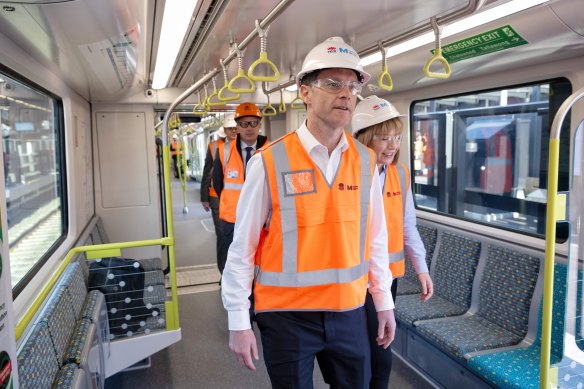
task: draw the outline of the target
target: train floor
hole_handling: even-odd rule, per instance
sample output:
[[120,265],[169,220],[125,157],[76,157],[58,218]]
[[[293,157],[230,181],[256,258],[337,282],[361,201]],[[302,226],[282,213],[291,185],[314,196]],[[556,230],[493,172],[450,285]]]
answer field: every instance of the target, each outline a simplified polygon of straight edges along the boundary
[[[220,295],[219,274],[216,269],[213,225],[209,214],[204,211],[199,200],[199,183],[193,181],[187,182],[187,198],[188,214],[182,214],[182,196],[180,184],[177,179],[173,184],[173,192],[177,262],[177,280],[179,287],[179,305],[182,340],[166,349],[151,356],[150,367],[144,369],[123,371],[107,379],[105,383],[105,389],[140,388],[144,389],[189,388],[214,388],[221,389],[252,388],[256,389],[270,388],[269,378],[262,358],[260,336],[254,324],[260,350],[260,360],[256,362],[257,372],[250,371],[240,366],[230,352],[228,348],[227,315],[223,308]],[[424,389],[433,387],[395,356],[389,388]],[[315,362],[314,379],[314,388],[319,389],[328,388]],[[207,235],[205,240],[191,238],[199,234]]]

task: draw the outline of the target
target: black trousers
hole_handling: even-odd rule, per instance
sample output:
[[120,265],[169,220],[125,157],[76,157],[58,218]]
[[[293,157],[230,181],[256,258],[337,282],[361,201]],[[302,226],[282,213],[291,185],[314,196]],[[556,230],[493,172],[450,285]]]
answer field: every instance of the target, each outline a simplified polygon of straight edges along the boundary
[[[386,349],[377,345],[376,341],[378,326],[378,320],[376,311],[371,294],[367,293],[365,306],[367,317],[367,322],[369,341],[371,356],[371,381],[369,385],[369,389],[387,389],[389,384],[389,379],[392,366],[392,357],[391,346]],[[394,278],[391,287],[392,296],[395,304],[397,288],[397,278]]]
[[229,248],[233,240],[234,232],[234,224],[220,219],[219,221],[221,234],[222,236],[221,241],[218,241],[218,267],[221,274],[222,274],[225,267],[226,262]]
[[220,262],[220,248],[222,245],[222,234],[220,226],[219,211],[219,198],[217,197],[209,196],[209,203],[213,220],[216,237],[216,249],[217,263],[218,269]]
[[343,312],[316,312],[294,311],[262,312],[256,313],[256,321],[261,334],[264,358],[273,389],[313,389],[313,379],[314,359],[316,358],[326,382],[334,389],[366,389],[370,380],[370,355],[367,334],[367,321],[364,306],[357,309]]

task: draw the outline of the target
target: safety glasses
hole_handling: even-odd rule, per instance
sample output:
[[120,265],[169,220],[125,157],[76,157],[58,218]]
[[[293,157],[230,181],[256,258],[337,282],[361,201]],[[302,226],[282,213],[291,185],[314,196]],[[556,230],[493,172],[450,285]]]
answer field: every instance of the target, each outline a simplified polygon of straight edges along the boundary
[[395,144],[400,144],[402,139],[402,135],[398,135],[374,135],[372,139],[384,142],[391,142]]
[[317,79],[310,84],[312,85],[325,90],[336,93],[340,92],[346,85],[353,96],[360,93],[362,89],[363,84],[361,82],[352,80],[353,81],[348,81],[336,80],[328,78],[324,79]]
[[249,128],[247,127],[256,128],[259,124],[259,120],[255,120],[253,121],[243,121],[237,122],[238,126],[239,126],[242,128]]

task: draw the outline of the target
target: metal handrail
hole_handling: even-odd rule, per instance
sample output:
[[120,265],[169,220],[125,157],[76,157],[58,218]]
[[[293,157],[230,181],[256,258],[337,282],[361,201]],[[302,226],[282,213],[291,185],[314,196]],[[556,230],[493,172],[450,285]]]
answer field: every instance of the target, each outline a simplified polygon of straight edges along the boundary
[[[15,335],[17,342],[34,317],[66,268],[76,254],[83,252],[99,251],[138,247],[162,245],[165,246],[170,246],[174,244],[173,238],[162,238],[161,239],[137,241],[105,244],[86,246],[80,246],[72,248],[67,254],[57,269],[53,274],[49,280],[44,286],[31,305],[17,323],[15,327]],[[169,322],[178,324],[178,317]],[[172,302],[176,303],[177,299],[173,298]],[[176,279],[174,283],[176,287]],[[177,327],[168,329],[176,329]]]
[[560,139],[562,125],[568,113],[574,104],[584,96],[584,88],[581,88],[566,99],[557,112],[554,118],[550,131],[547,197],[546,228],[545,260],[544,269],[544,292],[542,314],[542,324],[540,366],[540,388],[550,388],[550,363],[553,295],[555,246],[556,228],[556,221],[561,220],[556,211],[558,203],[558,174]]

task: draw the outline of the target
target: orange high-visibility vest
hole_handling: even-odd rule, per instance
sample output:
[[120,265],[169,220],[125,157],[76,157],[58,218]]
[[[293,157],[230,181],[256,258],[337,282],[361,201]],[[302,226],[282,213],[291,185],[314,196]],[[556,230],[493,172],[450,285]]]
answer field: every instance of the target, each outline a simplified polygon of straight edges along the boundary
[[270,218],[262,232],[255,259],[258,268],[254,291],[256,311],[287,310],[307,310],[340,311],[354,309],[364,304],[368,281],[369,249],[369,214],[370,192],[375,159],[371,151],[351,138],[347,138],[350,147],[344,152],[334,182],[329,186],[323,174],[307,153],[295,133],[290,133],[261,151],[271,203]]
[[385,182],[383,188],[383,196],[385,213],[389,240],[388,241],[389,263],[390,269],[394,278],[401,277],[405,274],[404,235],[404,225],[405,207],[409,184],[409,173],[407,167],[403,164],[398,162],[396,165],[391,164],[386,167],[386,171]]
[[[219,146],[225,143],[223,139],[219,139],[217,140],[209,143],[209,148],[212,159],[212,162],[215,158],[215,156]],[[209,187],[209,191],[208,192],[210,197],[218,197],[218,196],[212,184],[212,177],[211,180]],[[212,170],[213,172],[212,168],[210,172],[211,178],[212,176]]]
[[237,150],[237,141],[232,141],[220,146],[218,150],[223,168],[223,179],[224,183],[220,198],[219,217],[223,220],[231,223],[235,223],[236,217],[236,209],[240,194],[244,181],[244,167],[242,159]]
[[171,144],[171,154],[172,156],[181,155],[182,153],[182,143],[175,140],[173,140]]

